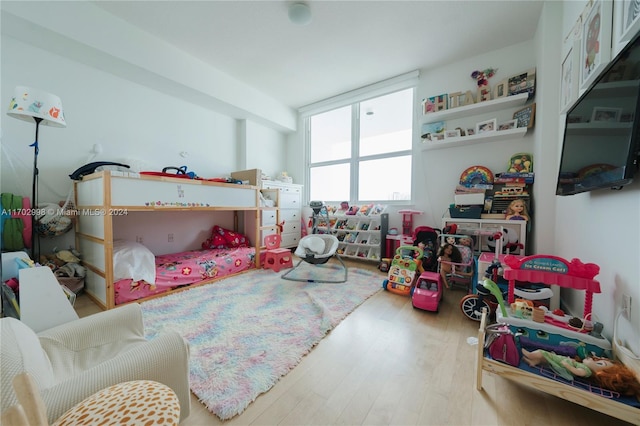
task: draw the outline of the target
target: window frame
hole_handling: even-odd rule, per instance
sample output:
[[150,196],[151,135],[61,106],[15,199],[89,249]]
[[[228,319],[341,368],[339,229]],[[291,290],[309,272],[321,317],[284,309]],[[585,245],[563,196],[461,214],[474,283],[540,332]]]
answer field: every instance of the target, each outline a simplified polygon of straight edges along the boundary
[[[350,184],[349,193],[350,203],[383,203],[389,205],[412,205],[415,198],[416,188],[414,176],[416,168],[416,155],[413,155],[416,143],[418,120],[416,116],[416,101],[419,72],[415,71],[373,85],[350,92],[304,107],[300,108],[299,112],[304,124],[303,139],[305,158],[305,178],[304,194],[306,202],[309,202],[310,192],[310,176],[312,167],[318,167],[345,164],[350,164]],[[360,142],[360,104],[365,101],[402,91],[412,89],[412,126],[411,147],[407,150],[363,156],[359,156]],[[359,199],[359,163],[365,161],[398,157],[410,156],[412,169],[410,199],[406,200],[365,200]],[[312,116],[338,109],[347,106],[351,106],[351,154],[349,158],[311,163],[311,120]],[[346,200],[322,200],[331,202],[348,201]]]

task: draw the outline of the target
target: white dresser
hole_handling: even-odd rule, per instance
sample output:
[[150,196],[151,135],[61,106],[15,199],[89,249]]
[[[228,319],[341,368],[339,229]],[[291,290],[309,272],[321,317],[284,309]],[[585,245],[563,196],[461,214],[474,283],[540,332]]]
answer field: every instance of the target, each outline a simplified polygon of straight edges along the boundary
[[[286,248],[297,247],[299,241],[301,237],[302,221],[302,193],[303,185],[286,183],[279,181],[262,180],[262,189],[278,189],[279,193],[277,209],[277,224],[285,222],[281,233],[282,241],[281,246]],[[272,213],[267,210],[263,210],[262,214],[263,226],[267,223],[272,220]]]

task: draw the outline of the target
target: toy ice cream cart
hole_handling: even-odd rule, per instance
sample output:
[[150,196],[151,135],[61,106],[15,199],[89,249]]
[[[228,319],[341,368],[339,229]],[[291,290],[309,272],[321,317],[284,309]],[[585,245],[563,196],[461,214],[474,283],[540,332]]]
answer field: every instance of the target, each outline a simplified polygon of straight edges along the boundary
[[[508,310],[503,307],[496,312],[496,321],[509,325],[513,332],[521,334],[520,341],[524,348],[529,342],[534,347],[546,349],[558,353],[567,351],[570,356],[576,351],[578,355],[585,354],[593,354],[597,356],[611,356],[611,343],[600,334],[598,329],[591,320],[593,293],[600,293],[600,283],[593,278],[599,273],[599,266],[592,263],[583,263],[578,259],[567,260],[552,255],[538,255],[519,257],[508,255],[504,259],[505,268],[503,276],[509,282],[508,293]],[[556,311],[551,312],[543,307],[534,307],[515,299],[515,281],[523,282],[540,283],[550,285],[555,284],[561,287],[585,291],[585,300],[582,318],[572,317]]]

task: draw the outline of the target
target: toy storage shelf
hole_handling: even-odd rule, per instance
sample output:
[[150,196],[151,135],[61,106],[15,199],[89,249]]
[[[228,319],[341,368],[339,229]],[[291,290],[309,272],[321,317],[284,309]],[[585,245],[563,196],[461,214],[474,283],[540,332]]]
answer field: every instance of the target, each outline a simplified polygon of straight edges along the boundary
[[473,145],[481,143],[502,141],[503,140],[511,140],[520,137],[524,137],[528,130],[525,126],[520,128],[498,131],[487,132],[483,134],[451,138],[446,138],[440,141],[428,141],[423,144],[422,151],[432,150]]
[[520,94],[472,104],[449,109],[441,111],[428,113],[423,115],[425,118],[424,123],[429,123],[459,118],[502,110],[523,105],[527,102],[529,96],[527,92]]
[[372,217],[363,216],[336,215],[331,229],[333,234],[337,237],[340,242],[338,249],[338,253],[345,257],[376,261],[380,261],[381,233],[381,219],[380,214]]
[[[482,231],[489,230],[494,231],[504,229],[508,232],[512,232],[517,238],[517,243],[521,243],[523,248],[517,250],[510,254],[525,255],[527,231],[527,221],[492,219],[477,219],[455,218],[442,218],[442,228],[455,223],[458,227],[458,233],[462,234],[467,233],[474,235],[474,231]],[[490,252],[494,250],[486,245],[487,242],[484,238],[481,242],[481,251]]]
[[337,214],[329,216],[329,224],[322,220],[317,226],[318,232],[327,232],[336,236],[340,242],[338,248],[337,253],[343,257],[374,261],[379,261],[381,257],[381,246],[383,241],[382,230],[383,215],[382,212],[371,216],[363,215],[353,215]]

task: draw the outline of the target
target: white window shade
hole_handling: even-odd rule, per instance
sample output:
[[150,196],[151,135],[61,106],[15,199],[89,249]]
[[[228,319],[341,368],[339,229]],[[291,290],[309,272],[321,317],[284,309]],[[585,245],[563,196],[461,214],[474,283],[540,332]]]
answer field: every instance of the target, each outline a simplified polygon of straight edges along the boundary
[[304,118],[327,111],[335,109],[355,103],[404,89],[417,86],[419,81],[419,71],[415,70],[386,80],[363,87],[311,104],[301,107],[298,110],[300,117]]

